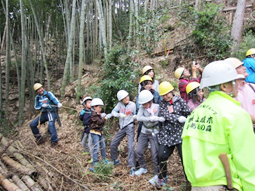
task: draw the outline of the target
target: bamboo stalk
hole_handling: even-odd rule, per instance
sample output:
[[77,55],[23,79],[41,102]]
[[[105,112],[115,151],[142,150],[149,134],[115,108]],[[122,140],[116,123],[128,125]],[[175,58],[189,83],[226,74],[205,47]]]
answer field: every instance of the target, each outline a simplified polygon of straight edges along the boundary
[[22,189],[21,189],[16,185],[7,179],[1,174],[0,175],[0,184],[8,191],[22,191]]
[[36,171],[32,170],[29,168],[15,161],[8,156],[6,155],[4,155],[0,158],[2,158],[2,160],[10,166],[17,170],[18,171],[25,174],[34,176],[35,177],[39,176],[38,175],[38,173]]
[[[34,171],[36,171],[34,167],[23,157],[24,156],[20,154],[17,149],[16,150],[13,146],[9,146],[8,149],[8,151],[12,153],[15,158],[23,165],[29,168]],[[8,144],[8,142],[6,138],[4,137],[2,137],[1,142],[4,146],[7,146]],[[0,136],[2,136],[1,133]]]
[[13,175],[12,179],[14,182],[15,183],[24,191],[30,191],[30,190],[26,185],[17,175]]
[[26,175],[22,177],[22,179],[26,184],[29,188],[30,189],[33,191],[43,191],[37,183],[33,181],[35,180],[32,179],[27,175]]
[[39,176],[37,181],[43,188],[44,189],[48,191],[53,191],[52,186],[51,188],[50,182],[43,177],[41,176]]

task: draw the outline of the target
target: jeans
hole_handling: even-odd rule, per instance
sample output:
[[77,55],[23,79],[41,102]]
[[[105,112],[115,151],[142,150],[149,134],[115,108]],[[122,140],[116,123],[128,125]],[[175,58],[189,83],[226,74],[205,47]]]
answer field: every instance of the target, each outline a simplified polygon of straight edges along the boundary
[[120,129],[119,130],[116,134],[111,142],[110,149],[111,154],[111,158],[112,160],[116,160],[118,157],[118,147],[120,143],[127,134],[128,148],[128,167],[135,167],[135,159],[134,142],[134,124],[132,123],[124,128]]
[[98,162],[98,158],[99,146],[100,144],[101,151],[101,155],[102,159],[106,159],[106,147],[104,139],[104,135],[102,134],[101,136],[96,134],[90,133],[92,139],[93,149],[93,165]]
[[38,117],[31,122],[30,127],[34,136],[37,140],[41,137],[41,135],[38,128],[37,127],[39,122],[39,118],[40,118],[40,124],[42,124],[48,121],[49,122],[48,129],[49,132],[51,136],[51,142],[57,142],[58,140],[57,132],[55,127],[55,123],[56,117],[54,110],[53,112],[42,112],[41,116],[40,117]]
[[93,156],[93,148],[92,139],[90,133],[86,133],[84,132],[81,142],[82,146],[84,147],[84,151],[86,152],[89,151],[92,158]]

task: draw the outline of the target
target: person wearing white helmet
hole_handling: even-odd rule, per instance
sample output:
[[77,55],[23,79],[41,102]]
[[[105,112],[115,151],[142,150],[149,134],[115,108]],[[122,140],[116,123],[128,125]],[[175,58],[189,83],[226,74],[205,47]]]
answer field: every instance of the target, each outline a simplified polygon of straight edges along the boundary
[[167,160],[172,154],[176,147],[179,155],[182,160],[182,142],[181,135],[183,127],[187,117],[191,112],[191,111],[186,101],[179,96],[175,95],[173,91],[174,89],[172,85],[169,82],[165,81],[159,84],[159,94],[163,97],[163,101],[160,103],[159,110],[159,117],[165,119],[161,126],[158,136],[159,148],[158,153],[158,157],[159,169],[158,178],[155,178],[153,182],[149,182],[159,188],[164,186],[166,184],[168,176],[167,175]]
[[83,99],[82,104],[84,108],[83,109],[80,113],[79,119],[84,122],[83,123],[84,127],[81,140],[81,143],[84,149],[84,154],[86,154],[90,151],[91,159],[88,163],[92,163],[93,159],[93,149],[92,140],[90,134],[90,127],[91,109],[91,104],[92,98],[88,96]]
[[238,95],[234,98],[237,100],[241,103],[241,107],[243,108],[249,113],[253,123],[254,128],[255,126],[255,90],[253,86],[253,84],[245,82],[245,78],[249,75],[248,74],[246,71],[246,69],[243,64],[245,64],[238,59],[233,57],[231,57],[224,60],[227,61],[231,63],[235,68],[238,74],[239,74],[239,78],[235,80],[238,85]]
[[246,76],[245,81],[249,83],[255,83],[255,48],[253,48],[249,49],[246,53],[246,57],[242,62],[244,63],[244,67],[246,67],[246,70],[248,74],[248,76]]
[[[158,80],[155,79],[155,74],[154,70],[151,66],[147,65],[144,68],[143,66],[142,73],[141,79],[144,75],[147,75],[151,77],[152,79],[152,89],[153,89],[158,92],[159,92],[159,84]],[[140,83],[139,82],[138,91],[138,95],[140,92],[142,87]]]
[[[209,97],[189,115],[184,126],[182,136],[182,148],[184,168],[186,175],[192,186],[192,190],[197,191],[204,191],[209,190],[213,191],[224,190],[226,186],[231,184],[227,180],[226,173],[224,168],[230,168],[233,188],[229,187],[228,189],[248,191],[255,190],[255,162],[255,152],[253,152],[255,145],[255,136],[253,132],[252,122],[248,113],[241,107],[239,102],[233,98],[238,92],[238,85],[234,82],[238,77],[236,70],[229,62],[221,60],[209,63],[204,69],[200,85],[200,89],[207,87],[210,91]],[[222,153],[226,154],[229,164],[224,166],[219,157]]]
[[134,102],[130,101],[129,93],[127,91],[123,90],[119,90],[117,93],[117,98],[119,102],[117,104],[114,108],[111,113],[114,117],[118,117],[119,119],[119,128],[120,128],[116,134],[111,142],[110,146],[111,158],[111,162],[115,165],[117,165],[121,162],[118,158],[118,147],[120,143],[124,138],[126,136],[127,136],[128,146],[128,166],[130,169],[130,175],[133,176],[135,171],[135,163],[134,142],[134,119],[136,119],[136,106]]
[[154,98],[152,94],[149,90],[142,90],[139,95],[139,101],[140,107],[137,115],[137,119],[139,122],[143,122],[142,124],[142,128],[138,141],[136,148],[136,154],[140,168],[140,169],[135,172],[135,175],[138,176],[147,173],[147,167],[144,156],[144,153],[148,143],[150,143],[151,147],[151,153],[154,169],[154,177],[150,180],[148,181],[152,182],[157,176],[159,171],[158,164],[158,149],[157,151],[158,145],[157,139],[156,137],[159,131],[159,121],[163,122],[165,118],[160,118],[158,117],[159,109],[159,105],[154,103],[153,102],[153,98]]
[[[38,117],[31,122],[30,127],[34,136],[36,140],[37,145],[41,144],[45,142],[44,138],[41,135],[37,126],[38,126],[39,123],[42,124],[48,121],[49,125],[48,123],[49,128],[48,130],[51,136],[51,147],[53,148],[57,146],[58,142],[58,137],[55,125],[55,122],[58,116],[55,110],[63,106],[52,92],[45,91],[41,83],[35,83],[34,85],[34,89],[37,94],[35,98],[35,107],[34,105],[35,110],[41,110],[42,113],[41,113],[40,117]],[[61,125],[60,120],[59,123]]]
[[193,64],[191,66],[192,74],[190,74],[189,70],[183,67],[180,67],[176,69],[174,73],[175,77],[179,80],[179,89],[181,98],[183,98],[187,103],[189,99],[189,97],[186,92],[186,86],[191,82],[200,82],[201,78],[202,77],[197,77],[197,71],[196,73],[197,69],[201,75],[203,70],[201,67],[198,62],[194,61],[193,60]]
[[94,165],[98,162],[98,158],[99,146],[100,145],[102,161],[103,162],[107,163],[106,154],[106,148],[103,131],[103,127],[105,123],[105,121],[111,116],[104,114],[106,113],[101,113],[102,109],[104,105],[103,101],[99,98],[93,98],[91,102],[91,107],[92,114],[91,112],[90,127],[91,125],[90,134],[92,139],[93,147],[93,160],[92,167],[90,167],[90,170],[94,172]]

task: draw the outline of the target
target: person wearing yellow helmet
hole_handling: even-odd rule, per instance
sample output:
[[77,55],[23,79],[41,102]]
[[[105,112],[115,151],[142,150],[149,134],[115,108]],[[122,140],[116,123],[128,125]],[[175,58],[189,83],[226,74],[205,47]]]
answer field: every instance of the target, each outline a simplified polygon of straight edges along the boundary
[[[145,75],[147,75],[151,77],[152,79],[152,89],[153,89],[158,92],[159,92],[158,87],[159,87],[159,83],[158,80],[155,79],[155,74],[154,69],[150,66],[149,65],[145,66],[142,70],[142,77]],[[138,94],[141,90],[141,86],[139,83],[138,90]]]
[[204,94],[203,90],[199,89],[200,85],[198,82],[191,82],[187,85],[186,90],[186,91],[189,97],[188,105],[190,108],[192,112],[196,107],[197,107],[205,100],[204,95]]
[[179,155],[182,160],[182,141],[181,136],[183,128],[186,118],[191,112],[191,111],[186,101],[179,96],[175,95],[173,91],[174,89],[172,85],[169,82],[165,81],[159,84],[159,94],[163,97],[163,101],[160,103],[159,110],[159,117],[165,119],[161,126],[158,136],[159,149],[158,154],[159,172],[158,177],[155,181],[150,183],[158,187],[163,187],[167,180],[167,161],[173,152],[176,146]]
[[33,87],[35,91],[37,94],[35,98],[35,107],[34,105],[35,110],[41,110],[42,113],[41,113],[40,117],[38,117],[31,122],[30,127],[34,136],[36,140],[37,145],[41,144],[45,142],[42,136],[39,131],[38,127],[37,127],[39,123],[42,124],[48,121],[49,123],[49,132],[51,136],[51,147],[55,147],[56,146],[58,142],[58,138],[56,129],[55,125],[55,121],[57,117],[56,109],[62,107],[62,105],[52,92],[45,91],[41,83],[35,83]]
[[193,60],[193,64],[191,66],[192,76],[189,71],[189,70],[183,67],[180,67],[175,70],[175,74],[174,72],[176,78],[179,79],[179,89],[181,98],[183,98],[187,103],[189,99],[189,98],[186,92],[186,86],[187,86],[189,82],[200,82],[201,78],[202,77],[197,78],[197,71],[196,73],[197,69],[201,75],[203,70],[201,67],[198,62],[194,61]]
[[246,71],[248,74],[248,75],[245,79],[245,81],[251,83],[255,83],[255,48],[253,48],[249,49],[246,53],[246,57],[242,62],[244,63],[244,67],[246,67]]

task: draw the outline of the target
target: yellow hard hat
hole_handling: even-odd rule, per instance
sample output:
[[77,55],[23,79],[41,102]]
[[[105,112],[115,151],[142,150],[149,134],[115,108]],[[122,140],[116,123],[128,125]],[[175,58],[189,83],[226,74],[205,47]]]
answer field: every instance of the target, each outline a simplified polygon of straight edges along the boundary
[[164,95],[165,95],[171,91],[175,89],[174,88],[169,82],[165,81],[161,83],[160,82],[159,89],[159,95],[163,96]]
[[150,81],[154,82],[153,81],[152,79],[149,75],[145,75],[140,78],[140,83],[141,83],[147,80]]
[[41,85],[43,84],[37,83],[35,83],[33,87],[34,89],[34,91],[36,91],[43,86]]
[[142,69],[142,74],[146,73],[147,71],[153,69],[151,66],[148,65],[146,66]]
[[191,92],[193,90],[200,86],[201,85],[197,82],[192,82],[188,83],[188,85],[186,86],[186,90],[187,94]]
[[247,56],[255,54],[255,48],[253,48],[249,49],[246,53],[246,57]]
[[239,59],[232,57],[226,59],[224,60],[230,63],[236,68],[242,65],[243,65],[243,61],[242,63]]
[[174,74],[177,79],[180,79],[181,75],[182,75],[185,68],[183,67],[178,68],[176,69]]

